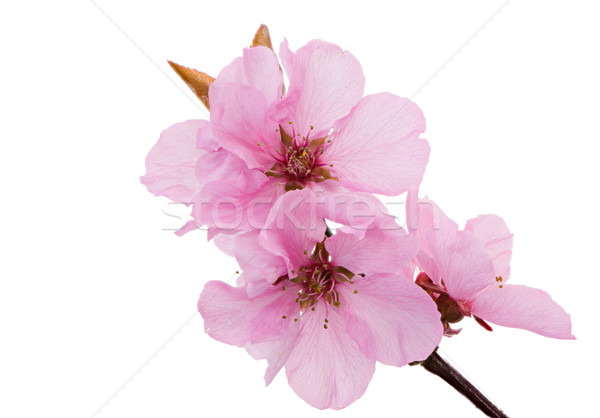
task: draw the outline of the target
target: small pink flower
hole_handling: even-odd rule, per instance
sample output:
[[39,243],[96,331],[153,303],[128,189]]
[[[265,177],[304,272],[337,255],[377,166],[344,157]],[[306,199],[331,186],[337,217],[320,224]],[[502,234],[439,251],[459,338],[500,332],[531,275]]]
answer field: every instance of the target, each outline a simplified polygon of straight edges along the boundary
[[340,185],[350,190],[396,195],[420,184],[429,154],[429,145],[418,135],[425,130],[425,122],[421,110],[410,100],[387,93],[382,93],[363,97],[364,77],[359,63],[350,53],[333,44],[316,39],[292,54],[286,41],[281,44],[280,55],[290,81],[289,89],[285,97],[281,95],[283,80],[278,61],[272,51],[264,47],[245,49],[243,57],[237,59],[222,71],[210,87],[211,119],[214,134],[222,146],[245,161],[249,168],[255,168],[284,184],[287,190],[307,187],[331,178],[338,180]]
[[244,233],[233,241],[232,250],[244,271],[236,288],[219,281],[207,282],[197,305],[204,319],[206,332],[219,341],[244,347],[255,359],[267,359],[266,384],[270,383],[284,365],[288,381],[295,392],[310,404],[320,409],[341,409],[358,399],[364,392],[374,372],[376,362],[398,366],[427,358],[440,341],[443,333],[440,315],[430,297],[411,280],[397,274],[416,254],[416,240],[397,227],[393,228],[389,218],[377,217],[367,230],[358,231],[344,225],[335,235],[326,238],[324,217],[338,222],[347,220],[338,207],[332,210],[318,206],[316,195],[309,189],[290,191],[277,201],[270,214],[264,230]]
[[290,80],[288,92],[282,96],[283,75],[276,56],[270,49],[262,46],[245,49],[242,56],[223,69],[209,89],[210,121],[190,121],[175,125],[165,131],[147,158],[147,174],[141,179],[151,192],[185,203],[193,203],[192,215],[196,226],[207,225],[212,229],[211,237],[217,232],[236,232],[262,228],[272,205],[286,191],[308,187],[315,189],[359,191],[396,195],[420,184],[429,156],[429,144],[418,136],[426,129],[422,111],[410,100],[386,92],[363,97],[364,77],[359,63],[350,53],[333,44],[315,40],[293,53],[288,49],[287,41],[282,43],[280,54],[283,66]]
[[459,332],[450,328],[450,323],[458,322],[465,316],[473,316],[480,325],[491,331],[486,321],[504,326],[528,330],[544,336],[563,339],[573,339],[570,316],[544,291],[526,286],[507,284],[510,276],[510,262],[512,247],[512,236],[503,219],[495,215],[481,215],[467,222],[464,230],[459,230],[457,224],[451,220],[430,200],[420,199],[415,206],[415,195],[410,192],[408,206],[409,231],[419,239],[420,250],[414,261],[420,272],[417,281],[436,301],[441,312],[447,336]]

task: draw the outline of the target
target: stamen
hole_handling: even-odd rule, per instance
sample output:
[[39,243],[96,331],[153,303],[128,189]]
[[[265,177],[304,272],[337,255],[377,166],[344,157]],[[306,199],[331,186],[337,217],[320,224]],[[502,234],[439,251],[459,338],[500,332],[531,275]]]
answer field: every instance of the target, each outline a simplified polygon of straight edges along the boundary
[[264,174],[276,177],[287,177],[286,190],[303,189],[307,181],[319,182],[329,179],[337,180],[337,178],[333,177],[325,167],[332,167],[332,164],[319,163],[318,159],[324,152],[325,146],[332,141],[327,136],[316,139],[311,139],[311,134],[314,127],[310,125],[310,130],[304,135],[300,132],[296,131],[293,121],[287,121],[291,128],[291,135],[288,135],[286,131],[280,126],[277,130],[280,134],[283,147],[276,149],[274,155],[265,147],[263,143],[259,143],[259,147],[264,150],[276,161],[273,167]]

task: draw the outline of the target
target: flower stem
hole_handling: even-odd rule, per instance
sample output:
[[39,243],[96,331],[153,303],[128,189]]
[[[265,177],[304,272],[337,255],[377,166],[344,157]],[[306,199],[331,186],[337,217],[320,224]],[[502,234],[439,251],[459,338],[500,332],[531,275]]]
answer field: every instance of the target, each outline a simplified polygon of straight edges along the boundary
[[437,353],[437,347],[428,358],[420,363],[425,369],[441,378],[449,384],[456,390],[472,402],[478,408],[489,417],[500,418],[509,418],[463,376]]

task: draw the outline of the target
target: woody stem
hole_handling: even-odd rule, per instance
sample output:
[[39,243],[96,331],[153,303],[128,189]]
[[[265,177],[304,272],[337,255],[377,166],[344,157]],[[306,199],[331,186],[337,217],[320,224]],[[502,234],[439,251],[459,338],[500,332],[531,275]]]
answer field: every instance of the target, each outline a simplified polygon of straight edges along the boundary
[[441,378],[469,400],[487,416],[497,418],[509,418],[472,384],[445,360],[438,354],[437,347],[428,358],[420,363],[425,369]]

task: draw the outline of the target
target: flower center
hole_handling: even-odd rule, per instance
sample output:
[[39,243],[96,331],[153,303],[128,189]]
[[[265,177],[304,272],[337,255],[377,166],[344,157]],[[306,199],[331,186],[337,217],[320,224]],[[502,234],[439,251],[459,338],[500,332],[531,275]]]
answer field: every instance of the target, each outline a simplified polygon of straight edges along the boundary
[[296,132],[292,122],[290,120],[290,124],[292,132],[291,136],[280,126],[277,131],[281,134],[281,148],[276,150],[275,158],[277,162],[268,170],[264,173],[268,176],[283,178],[286,180],[285,187],[286,191],[304,188],[307,182],[320,182],[328,179],[339,180],[332,176],[328,168],[333,166],[330,164],[324,164],[318,160],[323,153],[325,148],[331,141],[327,136],[316,139],[311,139],[310,134],[313,129],[312,125],[310,131],[304,136]]
[[303,180],[311,175],[312,171],[316,164],[317,158],[310,148],[305,146],[296,147],[296,148],[290,146],[285,154],[285,161],[287,161],[287,166],[286,170],[291,178],[298,180]]
[[[286,275],[279,278],[275,284],[287,279],[290,282],[296,284],[297,294],[296,303],[300,304],[300,311],[303,312],[310,308],[314,310],[313,306],[322,299],[330,305],[336,308],[340,308],[340,301],[337,289],[340,283],[348,282],[353,285],[352,279],[355,275],[346,268],[329,264],[330,257],[325,248],[324,241],[317,244],[313,253],[310,258],[310,264],[301,268],[296,277],[290,278]],[[285,286],[281,288],[285,291]]]

